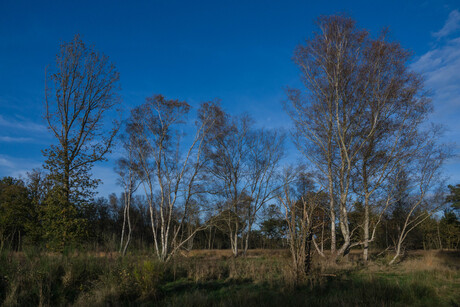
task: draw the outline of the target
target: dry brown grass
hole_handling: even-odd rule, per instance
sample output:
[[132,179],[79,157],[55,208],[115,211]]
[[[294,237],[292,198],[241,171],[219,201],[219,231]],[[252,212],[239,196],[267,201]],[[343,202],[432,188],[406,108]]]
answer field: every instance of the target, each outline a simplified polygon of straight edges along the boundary
[[347,258],[337,263],[327,261],[316,254],[312,273],[300,284],[295,283],[289,252],[285,250],[259,250],[249,250],[246,257],[233,257],[230,250],[196,250],[179,255],[166,264],[158,262],[149,251],[130,254],[123,258],[117,253],[86,252],[58,255],[46,253],[34,255],[19,253],[8,255],[0,259],[0,276],[9,276],[0,280],[0,291],[0,298],[7,305],[25,306],[43,304],[53,305],[106,306],[128,305],[132,302],[167,305],[171,302],[178,306],[191,305],[199,306],[204,305],[233,305],[255,306],[266,305],[299,306],[308,301],[312,305],[347,306],[364,305],[370,306],[391,305],[404,305],[449,306],[460,301],[459,293],[460,285],[460,253],[447,251],[420,251],[408,252],[397,265],[388,266],[388,258],[382,256],[375,261],[370,261],[366,266],[361,262],[361,250],[353,250]]
[[428,251],[414,251],[409,253],[404,260],[397,267],[402,270],[406,272],[429,271],[437,271],[442,272],[451,273],[460,269],[460,261],[459,252],[440,251],[436,250],[432,250]]
[[289,265],[289,257],[286,256],[286,251],[280,250],[273,251],[267,250],[251,250],[246,257],[242,257],[234,258],[230,250],[199,250],[190,252],[186,256],[175,258],[171,264],[174,275],[184,274],[180,272],[186,272],[187,279],[197,281],[224,280],[228,279],[241,280],[250,280],[256,282],[266,282],[270,283],[280,279],[285,279],[290,270]]
[[[230,249],[215,249],[211,250],[207,249],[201,249],[203,250],[198,250],[184,251],[180,254],[185,257],[194,257],[212,259],[226,259],[234,257]],[[250,249],[245,256],[245,258],[252,258],[271,257],[284,258],[289,257],[289,251],[284,249]]]

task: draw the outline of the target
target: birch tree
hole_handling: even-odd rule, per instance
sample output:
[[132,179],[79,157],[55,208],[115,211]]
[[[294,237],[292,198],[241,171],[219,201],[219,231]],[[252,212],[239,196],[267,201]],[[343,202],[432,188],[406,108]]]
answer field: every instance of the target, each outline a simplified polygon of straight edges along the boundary
[[[351,172],[361,144],[357,139],[360,113],[363,107],[359,100],[352,98],[356,85],[354,81],[358,72],[358,66],[361,61],[362,47],[368,32],[357,29],[353,20],[339,16],[321,17],[317,23],[318,29],[313,38],[297,48],[294,55],[294,60],[301,70],[301,78],[306,89],[306,93],[292,89],[288,90],[288,99],[285,105],[287,112],[295,123],[294,139],[298,148],[326,179],[329,196],[331,223],[331,255],[346,253],[350,244],[350,231],[348,223],[348,202],[351,180]],[[339,223],[344,240],[342,247],[336,252],[336,214],[338,208]]]
[[213,128],[221,115],[221,109],[216,102],[203,103],[198,111],[198,119],[196,123],[196,131],[193,137],[189,139],[189,146],[185,146],[186,141],[180,127],[184,122],[191,109],[190,105],[185,102],[177,100],[169,100],[160,95],[157,95],[146,99],[146,103],[132,110],[129,123],[131,136],[134,138],[137,158],[142,178],[142,184],[148,202],[155,253],[160,260],[167,261],[202,228],[197,228],[189,235],[179,240],[190,212],[192,206],[195,202],[197,195],[204,192],[201,188],[200,177],[204,164],[203,147],[208,140],[207,135]]
[[[360,188],[356,191],[363,200],[364,208],[364,216],[362,225],[364,237],[362,241],[354,243],[350,246],[363,245],[363,260],[368,261],[369,245],[375,238],[375,232],[383,214],[390,204],[392,196],[384,193],[393,193],[398,175],[398,166],[409,157],[415,155],[423,142],[417,142],[419,132],[432,108],[423,85],[422,77],[409,69],[408,64],[410,53],[395,42],[388,41],[385,30],[377,39],[370,39],[363,55],[363,62],[359,75],[358,97],[365,101],[361,123],[363,143],[356,163],[357,177],[354,185]],[[371,212],[379,217],[371,226],[369,217]]]
[[[376,39],[372,39],[366,31],[358,29],[352,19],[341,16],[321,17],[317,23],[318,29],[313,38],[297,48],[293,59],[300,68],[306,92],[289,89],[286,109],[295,123],[294,139],[297,146],[306,157],[326,179],[330,199],[331,235],[331,255],[336,254],[336,212],[344,244],[337,250],[337,255],[347,254],[350,248],[357,245],[363,245],[364,260],[368,258],[369,242],[373,241],[376,228],[391,199],[381,193],[386,189],[383,185],[395,174],[398,163],[408,156],[413,155],[417,146],[414,141],[420,127],[425,121],[431,109],[431,105],[424,89],[421,76],[411,71],[407,64],[410,54],[397,43],[386,41],[386,31]],[[350,229],[348,214],[353,208],[353,204],[362,199],[364,204],[364,215],[363,222],[360,226],[364,233],[364,240],[352,243],[352,234],[357,229]],[[371,210],[380,217],[371,226],[369,218]],[[384,198],[377,201],[376,194]]]
[[404,185],[402,191],[396,195],[406,194],[406,209],[403,217],[403,221],[399,228],[399,232],[394,246],[395,250],[394,256],[390,262],[391,265],[400,257],[403,252],[404,243],[409,233],[429,218],[442,209],[445,204],[443,188],[444,182],[442,177],[441,168],[444,162],[450,155],[450,148],[438,144],[437,130],[431,132],[427,132],[419,136],[418,144],[420,144],[418,151],[401,165],[407,173],[408,183]]
[[228,227],[231,248],[235,257],[239,255],[239,248],[241,244],[244,255],[249,247],[250,235],[258,213],[265,204],[276,196],[277,184],[276,175],[279,164],[284,152],[284,133],[261,129],[255,129],[251,118],[245,115],[232,117],[227,115],[215,131],[215,137],[212,142],[209,142],[206,151],[210,161],[208,169],[212,176],[209,180],[214,182],[214,194],[219,198],[221,218],[227,217],[225,223]]
[[213,176],[209,179],[214,182],[213,193],[220,199],[221,207],[219,216],[224,219],[224,223],[228,226],[227,230],[229,235],[232,252],[235,257],[239,256],[240,234],[244,227],[241,217],[247,215],[247,211],[250,203],[252,201],[251,196],[246,193],[247,183],[243,178],[248,175],[248,170],[246,161],[249,154],[248,137],[253,120],[246,116],[232,118],[226,115],[220,125],[215,128],[213,141],[207,144],[206,150],[206,154],[210,162],[208,166],[208,170]]
[[135,152],[135,141],[132,135],[126,134],[121,137],[124,154],[124,157],[120,158],[117,162],[115,170],[119,177],[118,182],[123,188],[123,218],[119,252],[124,256],[126,253],[131,240],[133,227],[130,215],[133,196],[141,182],[140,180],[142,173],[137,164]]
[[245,179],[248,182],[247,193],[251,200],[247,207],[247,213],[245,218],[247,227],[243,236],[244,244],[244,251],[245,255],[249,246],[249,238],[254,224],[257,218],[259,212],[267,202],[275,198],[280,185],[277,179],[278,167],[284,153],[284,134],[268,130],[261,129],[256,130],[249,134],[249,150],[247,164],[248,162],[248,173]]

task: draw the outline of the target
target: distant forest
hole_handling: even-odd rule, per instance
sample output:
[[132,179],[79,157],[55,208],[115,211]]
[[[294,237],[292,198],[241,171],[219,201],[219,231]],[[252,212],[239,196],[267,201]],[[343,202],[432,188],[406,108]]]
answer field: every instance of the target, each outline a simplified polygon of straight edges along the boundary
[[[293,128],[289,131],[260,128],[249,114],[231,114],[224,110],[217,99],[203,102],[195,109],[185,101],[154,95],[125,114],[118,114],[120,95],[119,73],[108,57],[89,46],[77,35],[70,41],[61,43],[55,62],[47,71],[43,116],[55,142],[43,151],[45,161],[42,168],[31,170],[25,178],[4,177],[0,182],[0,250],[20,251],[29,246],[61,253],[70,248],[117,252],[123,255],[139,249],[151,251],[153,257],[166,263],[186,249],[231,249],[234,257],[243,256],[253,248],[288,249],[297,272],[307,272],[311,253],[335,260],[346,256],[353,249],[362,250],[363,261],[368,261],[371,250],[390,253],[394,262],[409,249],[460,249],[460,184],[448,186],[442,172],[443,164],[454,154],[449,146],[440,142],[442,128],[429,123],[432,104],[421,75],[411,70],[408,64],[412,54],[382,31],[377,37],[358,27],[353,19],[342,16],[325,16],[317,20],[315,33],[294,50],[293,61],[298,66],[303,88],[286,88],[284,109],[291,119]],[[107,198],[97,197],[95,190],[100,182],[92,173],[93,164],[106,160],[107,154],[114,151],[120,154],[114,172],[121,189]],[[291,162],[286,156],[287,142],[292,142],[302,159]]]

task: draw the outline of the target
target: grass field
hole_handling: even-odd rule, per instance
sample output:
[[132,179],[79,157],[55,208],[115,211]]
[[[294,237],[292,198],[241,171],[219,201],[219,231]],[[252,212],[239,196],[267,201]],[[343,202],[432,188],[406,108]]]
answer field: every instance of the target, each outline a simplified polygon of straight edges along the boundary
[[5,306],[135,306],[139,305],[172,306],[355,306],[460,306],[460,253],[451,251],[418,251],[409,253],[398,265],[387,266],[388,259],[375,257],[366,267],[359,260],[359,251],[354,251],[346,262],[330,264],[315,258],[313,271],[308,278],[299,284],[293,282],[288,251],[281,250],[251,250],[246,257],[232,258],[229,250],[200,250],[182,254],[167,264],[156,262],[151,254],[139,252],[122,258],[115,253],[90,253],[72,252],[61,254],[40,253],[34,249],[22,253],[4,252],[0,257],[0,302]]

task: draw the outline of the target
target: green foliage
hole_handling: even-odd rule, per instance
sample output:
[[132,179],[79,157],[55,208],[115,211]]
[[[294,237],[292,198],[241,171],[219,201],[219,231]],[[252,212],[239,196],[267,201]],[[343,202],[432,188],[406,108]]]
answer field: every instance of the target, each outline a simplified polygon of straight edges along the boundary
[[455,214],[452,210],[445,210],[442,218],[439,223],[439,227],[440,231],[439,235],[443,245],[442,246],[443,248],[454,249],[458,249],[460,246],[460,222]]
[[266,207],[264,212],[265,218],[260,227],[261,232],[268,240],[270,247],[273,248],[280,245],[280,243],[287,229],[287,223],[282,215],[278,211],[276,205],[270,205]]
[[[76,205],[80,205],[86,201],[91,200],[95,194],[95,190],[101,180],[92,178],[92,174],[90,173],[91,165],[83,165],[75,169],[65,171],[66,166],[69,169],[68,162],[63,158],[64,154],[61,148],[57,146],[51,145],[50,148],[45,150],[44,154],[46,157],[44,168],[49,171],[49,179],[55,184],[62,185],[63,189],[67,189],[66,194],[67,201],[68,201]],[[83,159],[79,160],[74,163],[82,163]]]
[[446,200],[449,204],[450,202],[453,209],[460,210],[460,184],[458,184],[455,186],[449,185],[448,187],[450,190],[450,195],[447,196]]
[[159,285],[159,281],[161,280],[163,274],[163,270],[161,266],[158,262],[150,260],[145,260],[134,269],[134,276],[136,284],[139,288],[143,296],[151,297],[155,295]]
[[268,239],[269,245],[269,246],[273,248],[274,247],[279,246],[287,227],[286,222],[284,219],[280,218],[270,218],[262,222],[261,227],[261,231],[264,236]]
[[0,182],[0,251],[3,247],[7,240],[13,248],[19,248],[21,234],[24,235],[29,230],[33,228],[35,222],[34,217],[33,207],[29,198],[28,190],[22,181],[9,177],[5,177]]
[[47,248],[54,251],[63,251],[66,246],[75,246],[81,244],[88,235],[87,220],[80,217],[76,206],[66,201],[64,190],[57,186],[55,186],[48,194],[41,209],[41,215],[43,238],[45,240]]

